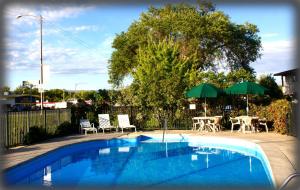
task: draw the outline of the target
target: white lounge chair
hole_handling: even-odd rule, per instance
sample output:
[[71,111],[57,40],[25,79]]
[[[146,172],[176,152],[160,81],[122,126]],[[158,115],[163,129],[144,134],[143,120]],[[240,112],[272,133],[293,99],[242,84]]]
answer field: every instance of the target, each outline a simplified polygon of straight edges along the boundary
[[123,129],[126,128],[134,128],[136,133],[136,128],[135,126],[130,124],[129,118],[127,114],[123,115],[118,115],[118,125],[119,123],[118,127],[121,128],[123,134]]
[[97,133],[97,130],[94,126],[94,124],[89,122],[90,121],[86,119],[82,119],[80,120],[80,124],[81,134],[84,130],[85,131],[85,135],[87,135],[87,132],[90,131]]
[[102,129],[102,130],[104,134],[105,129],[116,129],[116,127],[112,126],[110,123],[110,121],[109,114],[98,114],[99,125],[98,129]]

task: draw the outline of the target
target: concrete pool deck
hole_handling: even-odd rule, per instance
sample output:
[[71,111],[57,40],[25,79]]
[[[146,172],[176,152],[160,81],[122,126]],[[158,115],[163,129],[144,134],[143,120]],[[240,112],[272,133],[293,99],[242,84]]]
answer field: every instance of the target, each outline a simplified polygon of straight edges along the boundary
[[[299,150],[297,138],[290,136],[282,135],[270,132],[268,133],[250,133],[244,134],[235,132],[225,131],[214,133],[197,132],[188,130],[171,130],[166,132],[169,134],[187,134],[193,136],[210,136],[241,139],[253,142],[259,145],[265,153],[269,161],[277,187],[280,187],[284,180],[293,173],[299,172],[298,157]],[[29,146],[23,146],[9,149],[4,151],[0,161],[3,169],[9,168],[47,152],[66,145],[87,141],[103,139],[108,139],[122,137],[133,137],[144,134],[162,134],[162,131],[157,131],[130,133],[112,133],[104,134],[100,133],[96,134],[81,135],[77,135],[53,139],[37,144]],[[289,185],[295,186],[296,180],[298,184],[300,179],[294,179]]]

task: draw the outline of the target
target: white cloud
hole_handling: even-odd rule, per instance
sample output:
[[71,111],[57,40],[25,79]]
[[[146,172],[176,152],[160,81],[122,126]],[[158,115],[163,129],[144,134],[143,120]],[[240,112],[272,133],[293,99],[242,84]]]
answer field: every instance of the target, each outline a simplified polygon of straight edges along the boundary
[[108,60],[110,58],[111,54],[113,51],[112,44],[115,37],[116,36],[110,35],[109,35],[102,41],[101,41],[99,46],[98,49],[101,54],[104,58]]
[[74,17],[76,17],[83,12],[88,11],[88,10],[94,8],[90,6],[76,6],[72,7],[68,6],[68,7],[57,6],[55,7],[46,7],[41,13],[46,20],[55,21],[59,19]]
[[21,4],[13,4],[11,5],[4,8],[6,8],[4,12],[7,21],[12,25],[21,25],[25,24],[32,25],[37,25],[38,23],[33,17],[25,16],[17,20],[17,16],[22,15],[33,15],[37,17],[36,19],[38,19],[41,14],[46,21],[57,21],[61,19],[70,18],[74,18],[80,15],[80,14],[94,8],[91,6],[65,6],[61,5],[51,6],[40,6],[38,9],[38,6],[29,5]]
[[19,58],[20,56],[19,52],[17,51],[11,51],[10,53],[9,51],[9,56],[11,56],[15,58]]
[[115,37],[116,36],[109,36],[105,38],[105,40],[101,43],[101,47],[102,46],[107,48],[112,46],[112,43]]
[[71,28],[71,30],[80,31],[97,31],[98,29],[98,27],[94,25],[81,25],[83,26],[78,26],[74,28]]
[[267,74],[274,73],[294,68],[295,54],[295,46],[294,41],[290,40],[278,40],[280,41],[264,42],[262,44],[263,49],[262,53],[262,57],[255,62],[250,65],[254,68],[258,75],[263,74]]
[[[82,47],[68,47],[62,43],[63,44],[58,46],[49,43],[44,45],[43,50],[43,57],[44,63],[49,65],[51,68],[51,73],[56,74],[70,74],[74,75],[81,74],[107,74],[107,59],[101,54],[100,50],[95,49],[95,50]],[[21,51],[15,50],[8,51],[7,55],[9,58],[6,64],[7,68],[11,70],[28,70],[33,68],[38,69],[40,61],[40,50],[39,41],[40,40],[36,39],[27,45],[23,44],[23,46],[28,46]]]
[[19,49],[23,47],[24,46],[23,43],[22,43],[18,41],[14,41],[10,39],[6,38],[5,39],[4,41],[6,49],[12,49],[16,50],[14,49]]
[[279,33],[265,33],[260,35],[262,36],[260,37],[268,38],[275,37],[279,35]]

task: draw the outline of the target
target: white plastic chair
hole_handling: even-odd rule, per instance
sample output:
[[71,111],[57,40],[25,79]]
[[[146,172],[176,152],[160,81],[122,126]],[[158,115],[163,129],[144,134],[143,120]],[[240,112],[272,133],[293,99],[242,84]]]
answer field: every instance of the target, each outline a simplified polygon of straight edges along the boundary
[[87,132],[90,131],[97,133],[97,130],[94,126],[94,124],[89,122],[90,121],[86,119],[82,119],[80,120],[80,124],[81,134],[84,130],[85,131],[85,135],[87,135]]
[[205,130],[205,127],[206,125],[203,119],[199,120],[199,121],[198,125],[199,123],[199,127],[197,131],[200,131],[201,132]]
[[233,129],[234,125],[240,125],[240,121],[238,117],[236,118],[234,118],[230,117],[231,127],[231,132],[233,132]]
[[102,129],[102,130],[104,134],[105,129],[116,129],[116,127],[115,127],[110,124],[110,121],[109,114],[98,114],[98,117],[99,125],[98,129]]
[[259,125],[261,125],[265,126],[265,129],[268,134],[268,129],[267,122],[266,118],[264,118],[262,119],[257,120],[259,121]]
[[216,131],[217,130],[215,125],[214,124],[214,120],[212,119],[208,119],[206,123],[205,124],[205,125],[207,129],[207,131],[211,131],[215,133]]
[[208,124],[206,125],[210,125],[209,126],[213,132],[220,131],[221,131],[221,118],[223,117],[219,116],[214,117],[212,120],[208,120]]
[[192,127],[192,131],[195,130],[197,130],[197,126],[198,124],[200,128],[201,124],[200,121],[197,117],[193,117],[192,120],[192,124],[193,122]]
[[136,128],[135,126],[130,124],[129,118],[127,114],[123,114],[125,115],[118,115],[118,125],[119,123],[118,127],[121,128],[123,134],[123,129],[130,128],[128,129],[133,128],[134,128],[136,133]]

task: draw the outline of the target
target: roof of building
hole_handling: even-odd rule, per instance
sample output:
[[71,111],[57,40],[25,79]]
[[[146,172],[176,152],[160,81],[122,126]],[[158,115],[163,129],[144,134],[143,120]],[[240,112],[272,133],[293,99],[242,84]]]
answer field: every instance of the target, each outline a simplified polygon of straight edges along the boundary
[[32,95],[25,94],[21,95],[0,95],[0,98],[9,98],[7,99],[11,98],[24,97],[34,97],[39,98],[39,96],[37,95]]
[[299,69],[297,68],[295,69],[293,69],[281,72],[273,74],[275,75],[273,76],[281,76],[296,75],[297,74]]

